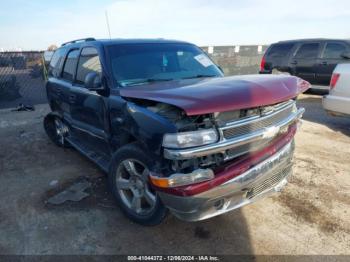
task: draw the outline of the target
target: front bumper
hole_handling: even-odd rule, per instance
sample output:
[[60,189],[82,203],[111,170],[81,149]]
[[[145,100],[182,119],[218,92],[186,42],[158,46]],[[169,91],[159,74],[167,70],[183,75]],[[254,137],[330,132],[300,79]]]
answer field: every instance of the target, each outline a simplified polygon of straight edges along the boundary
[[336,115],[343,116],[341,115],[350,116],[350,98],[343,97],[332,95],[326,95],[328,96],[324,96],[322,101],[324,109],[329,113],[332,115]]
[[292,174],[292,169],[291,162],[294,150],[294,143],[290,142],[273,155],[240,175],[222,184],[207,191],[191,196],[178,196],[159,191],[159,195],[164,203],[177,218],[188,221],[197,221],[205,219],[225,213],[255,201],[263,197],[281,189],[287,182],[287,178]]

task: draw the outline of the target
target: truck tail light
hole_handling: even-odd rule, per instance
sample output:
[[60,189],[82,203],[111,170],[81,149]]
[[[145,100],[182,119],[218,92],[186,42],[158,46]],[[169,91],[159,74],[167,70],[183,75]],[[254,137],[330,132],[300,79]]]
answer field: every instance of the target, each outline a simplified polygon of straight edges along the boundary
[[336,85],[338,80],[339,80],[340,74],[336,73],[333,73],[331,78],[330,85],[330,89],[334,89]]
[[262,58],[260,66],[260,71],[264,71],[266,61],[265,58],[265,54]]

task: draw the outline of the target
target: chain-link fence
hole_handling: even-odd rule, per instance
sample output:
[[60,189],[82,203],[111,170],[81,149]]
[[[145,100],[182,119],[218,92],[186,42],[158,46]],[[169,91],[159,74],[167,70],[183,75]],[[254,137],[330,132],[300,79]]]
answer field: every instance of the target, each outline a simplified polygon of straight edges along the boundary
[[[46,101],[45,81],[44,52],[36,51],[38,52],[0,52],[0,109],[5,108],[17,108],[20,104],[27,105],[34,105],[48,102]],[[203,47],[203,50],[207,52],[212,58],[223,70],[225,75],[254,74],[258,73],[260,61],[264,53],[268,46],[249,45],[251,46],[221,46]]]
[[268,47],[267,45],[253,45],[239,46],[212,46],[202,47],[203,50],[207,52],[217,65],[218,65],[222,68],[226,76],[232,75],[251,74],[256,74],[258,73],[261,60],[264,53]]
[[45,77],[43,63],[43,52],[0,52],[0,108],[13,108],[19,106],[20,104],[29,105],[33,105],[42,103],[46,103],[45,81]]

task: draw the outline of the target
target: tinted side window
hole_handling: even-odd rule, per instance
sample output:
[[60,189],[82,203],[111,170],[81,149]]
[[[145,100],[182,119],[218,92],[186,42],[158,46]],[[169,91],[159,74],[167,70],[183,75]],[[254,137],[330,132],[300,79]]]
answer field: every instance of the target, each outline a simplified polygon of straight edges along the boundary
[[99,57],[96,49],[91,47],[85,47],[87,48],[83,48],[79,59],[77,73],[76,82],[82,84],[85,82],[85,78],[88,73],[93,72],[100,74],[102,70],[101,69],[101,65]]
[[323,58],[333,59],[337,59],[341,58],[341,54],[346,51],[346,47],[342,44],[338,43],[327,43],[324,53]]
[[304,44],[300,47],[295,56],[297,58],[316,58],[318,54],[319,47],[319,43],[306,43],[308,44]]
[[54,53],[52,57],[49,65],[48,74],[49,76],[58,77],[60,72],[60,66],[62,62],[64,54],[64,49],[57,49]]
[[288,55],[288,54],[291,50],[293,48],[294,44],[277,44],[272,46],[268,53],[268,56],[273,57],[282,57]]
[[71,50],[68,54],[68,55],[65,62],[63,70],[62,78],[67,80],[69,81],[73,81],[73,78],[76,67],[77,60],[79,52],[78,50]]

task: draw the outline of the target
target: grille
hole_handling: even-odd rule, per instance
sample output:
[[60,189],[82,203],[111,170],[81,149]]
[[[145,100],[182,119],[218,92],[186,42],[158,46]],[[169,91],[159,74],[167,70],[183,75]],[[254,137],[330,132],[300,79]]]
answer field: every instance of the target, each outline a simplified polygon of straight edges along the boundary
[[289,174],[292,172],[292,165],[290,165],[284,168],[285,169],[280,170],[273,175],[256,186],[252,188],[247,192],[246,196],[248,199],[252,199],[253,198],[267,189],[268,189],[276,185],[284,178]]
[[225,160],[229,160],[241,155],[245,154],[245,153],[257,150],[267,143],[266,141],[262,140],[258,141],[253,142],[255,143],[250,143],[236,147],[237,148],[230,149],[225,152],[226,153],[225,157],[226,156]]
[[269,115],[261,116],[260,118],[256,118],[250,121],[248,119],[246,123],[245,123],[225,129],[223,129],[223,135],[225,139],[230,139],[256,131],[267,127],[272,126],[280,122],[284,119],[288,117],[292,112],[294,103],[292,103],[287,106],[284,107],[278,111],[273,112]]

